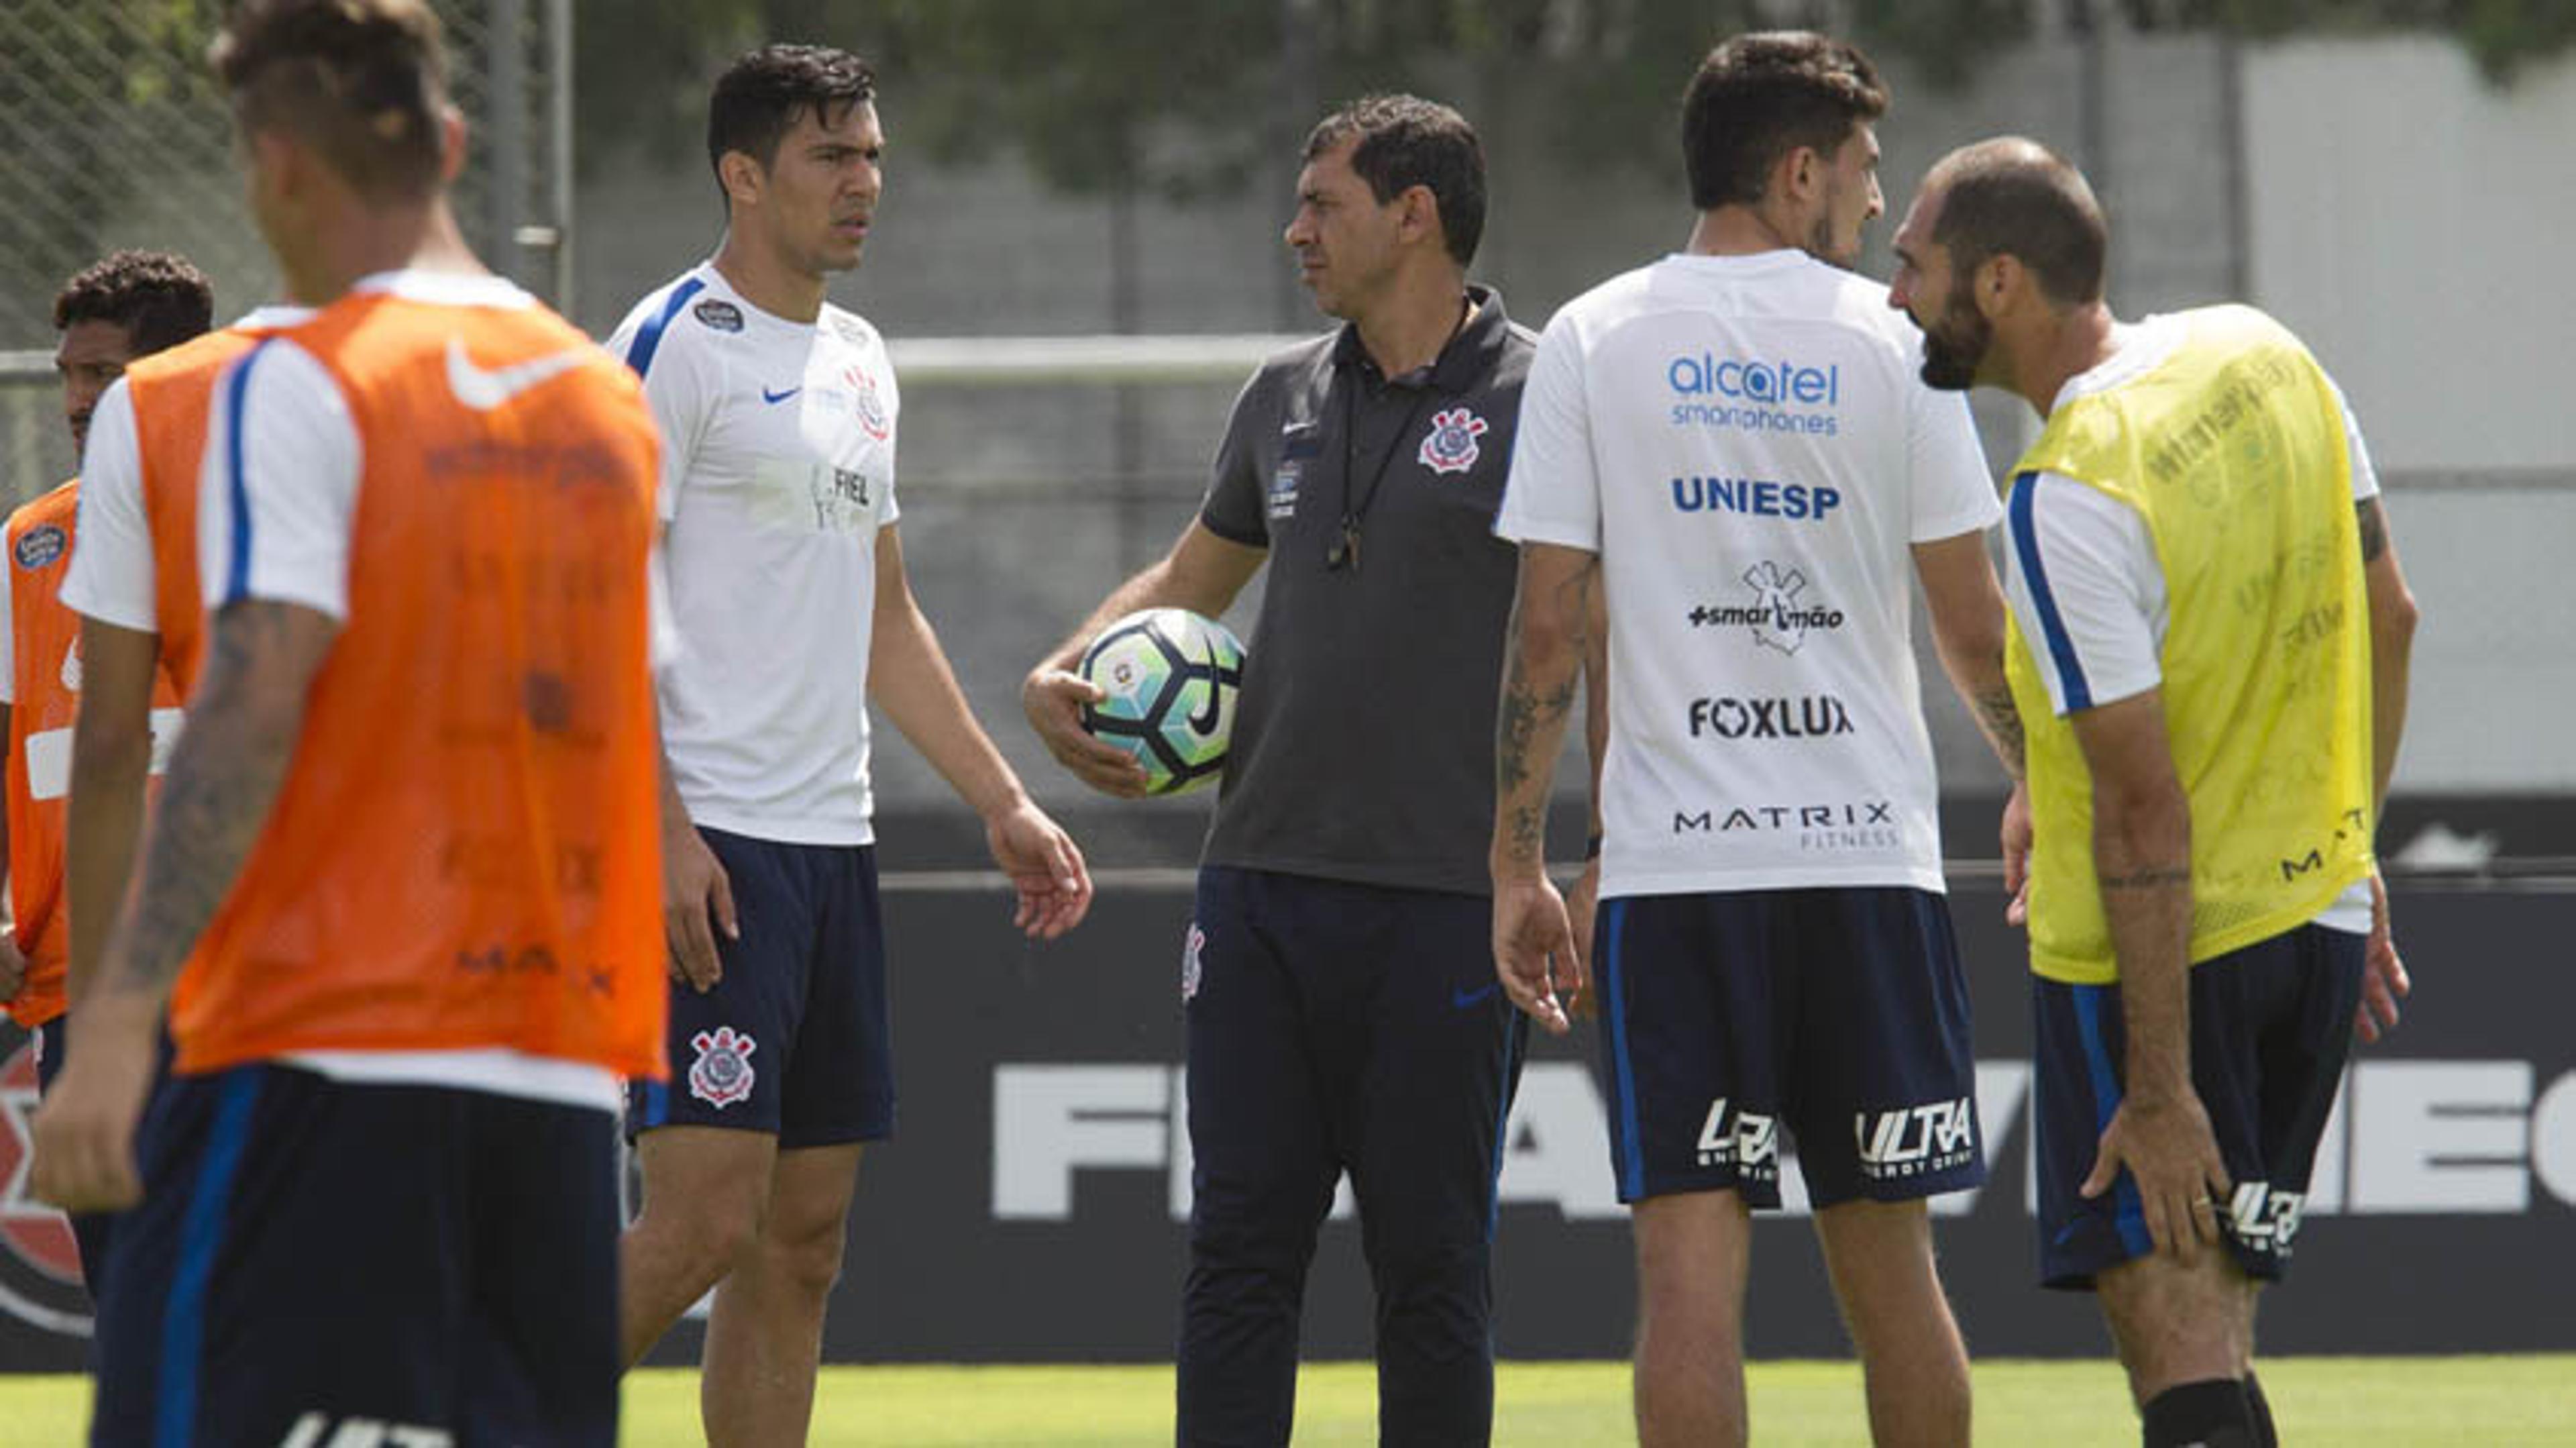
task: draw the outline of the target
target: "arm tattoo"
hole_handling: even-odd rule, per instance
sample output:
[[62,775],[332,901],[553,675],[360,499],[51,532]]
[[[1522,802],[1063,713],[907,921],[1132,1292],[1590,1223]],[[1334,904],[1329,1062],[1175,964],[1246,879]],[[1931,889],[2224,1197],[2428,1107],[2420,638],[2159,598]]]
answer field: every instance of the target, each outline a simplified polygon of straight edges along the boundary
[[1497,746],[1498,781],[1506,791],[1518,788],[1532,777],[1531,743],[1543,727],[1563,720],[1570,712],[1578,687],[1572,677],[1542,697],[1532,690],[1520,671],[1516,655],[1501,704]]
[[1510,838],[1515,851],[1525,856],[1535,855],[1542,849],[1544,834],[1544,809],[1523,806],[1513,810],[1510,825]]
[[2013,695],[2008,687],[1981,690],[1973,700],[1979,717],[1988,736],[2005,760],[2011,773],[2017,778],[2022,774],[2026,756],[2025,732]]
[[2190,884],[2192,876],[2188,866],[2148,866],[2123,875],[2104,875],[2099,877],[2099,885],[2103,890],[2146,891],[2169,889]]
[[290,622],[281,605],[245,602],[226,609],[212,626],[204,688],[172,758],[150,828],[121,970],[110,989],[158,991],[168,987],[237,877],[282,787],[297,730],[248,708],[246,693],[274,685],[253,676],[265,672],[273,677]]
[[2362,561],[2366,564],[2373,562],[2385,552],[2388,544],[2388,536],[2384,514],[2377,497],[2359,500],[2355,505]]
[[1507,649],[1504,690],[1499,712],[1497,738],[1497,779],[1505,793],[1527,783],[1532,777],[1531,743],[1542,729],[1559,723],[1570,713],[1583,671],[1580,663],[1589,651],[1589,589],[1598,559],[1563,584],[1549,602],[1570,625],[1567,630],[1574,664],[1561,683],[1541,696],[1530,686],[1519,641],[1518,619],[1513,620],[1513,639]]

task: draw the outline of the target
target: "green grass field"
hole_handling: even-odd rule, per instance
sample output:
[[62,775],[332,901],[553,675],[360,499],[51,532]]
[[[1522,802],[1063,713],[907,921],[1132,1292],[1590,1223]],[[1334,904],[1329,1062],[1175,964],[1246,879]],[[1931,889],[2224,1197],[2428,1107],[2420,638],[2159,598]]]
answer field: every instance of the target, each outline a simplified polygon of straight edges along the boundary
[[[1088,1448],[1169,1443],[1170,1369],[1121,1367],[873,1367],[828,1369],[821,1386],[811,1442],[817,1445],[1084,1445]],[[2263,1364],[2263,1379],[2285,1442],[2304,1445],[2576,1445],[2576,1356],[2390,1358],[2285,1358]],[[2118,1374],[2110,1363],[1997,1361],[1975,1367],[1980,1444],[2128,1448],[2138,1437]],[[1504,1365],[1498,1387],[1497,1444],[1565,1448],[1632,1443],[1624,1364],[1515,1362]],[[1753,1440],[1762,1445],[1849,1445],[1867,1441],[1856,1366],[1838,1362],[1773,1362],[1751,1370]],[[72,1377],[0,1377],[0,1448],[54,1448],[78,1442],[87,1407],[87,1381]],[[1374,1444],[1374,1388],[1365,1364],[1310,1365],[1301,1376],[1298,1445]],[[699,1443],[694,1375],[650,1369],[628,1379],[623,1443],[631,1448],[670,1448]]]

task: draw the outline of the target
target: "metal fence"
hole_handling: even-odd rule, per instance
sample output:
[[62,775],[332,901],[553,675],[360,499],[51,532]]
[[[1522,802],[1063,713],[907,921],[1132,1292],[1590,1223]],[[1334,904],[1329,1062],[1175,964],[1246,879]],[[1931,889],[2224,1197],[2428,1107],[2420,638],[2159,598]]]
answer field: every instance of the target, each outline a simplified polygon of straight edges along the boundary
[[[0,385],[0,418],[0,485],[20,498],[68,475],[74,462],[57,406],[38,384],[51,382],[52,301],[69,275],[110,250],[131,246],[188,256],[216,282],[218,316],[235,316],[274,294],[276,274],[247,216],[226,107],[204,59],[225,7],[210,0],[8,0],[0,5],[0,139],[0,313]],[[486,259],[553,296],[569,292],[571,0],[440,0],[450,54],[450,89],[468,124],[471,152],[456,196],[461,219]]]

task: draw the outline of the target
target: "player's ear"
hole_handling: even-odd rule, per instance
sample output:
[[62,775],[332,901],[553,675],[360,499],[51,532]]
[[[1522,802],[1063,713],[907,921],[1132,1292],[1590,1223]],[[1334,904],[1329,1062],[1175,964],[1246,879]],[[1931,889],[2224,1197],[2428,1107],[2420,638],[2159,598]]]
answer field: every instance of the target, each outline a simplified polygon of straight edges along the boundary
[[1423,239],[1435,244],[1441,244],[1441,225],[1436,194],[1427,185],[1417,184],[1405,189],[1397,199],[1399,206],[1398,226],[1406,240]]
[[460,175],[467,158],[468,133],[467,124],[460,110],[451,104],[440,107],[437,119],[440,157],[439,174],[442,187],[452,186]]
[[719,180],[731,203],[737,206],[759,203],[765,188],[766,170],[756,158],[744,151],[732,150],[724,154],[718,164]]
[[1806,201],[1820,185],[1824,162],[1814,148],[1807,146],[1794,146],[1776,164],[1772,179],[1773,186],[1780,199],[1794,203]]
[[1982,316],[1992,320],[2015,304],[2032,283],[2027,270],[2019,258],[2007,252],[1999,252],[1981,261],[1970,279],[1971,295]]

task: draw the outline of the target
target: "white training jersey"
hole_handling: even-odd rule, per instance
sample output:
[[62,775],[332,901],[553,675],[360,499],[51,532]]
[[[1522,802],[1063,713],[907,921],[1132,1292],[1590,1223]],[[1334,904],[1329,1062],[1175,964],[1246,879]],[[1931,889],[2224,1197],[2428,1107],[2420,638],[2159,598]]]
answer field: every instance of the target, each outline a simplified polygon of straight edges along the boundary
[[1910,637],[1914,545],[1985,530],[2000,512],[1963,396],[1935,393],[1919,380],[1920,338],[1876,283],[1789,251],[1739,257],[1674,256],[1611,280],[1565,306],[1547,327],[1528,381],[1499,534],[1600,553],[1609,615],[1611,735],[1602,784],[1604,897],[1829,886],[1943,887],[1933,761]]
[[[2006,597],[2025,636],[2036,639],[2045,634],[2031,580],[2034,561],[2069,650],[2065,660],[2044,649],[2033,653],[2056,714],[2067,714],[2066,663],[2078,666],[2093,705],[2112,703],[2161,685],[2161,650],[2170,616],[2165,571],[2143,516],[2109,494],[2054,472],[2040,471],[2018,485],[2031,490],[2031,506],[2008,515],[2005,580]],[[2179,317],[2158,315],[2121,330],[2113,356],[2063,385],[2057,403],[2114,390],[2161,366],[2187,334]],[[2342,412],[2355,502],[2378,496],[2380,489],[2366,443],[2347,400],[2334,388]],[[2367,934],[2373,913],[2368,879],[2347,890],[2316,919],[2330,928]]]
[[879,531],[894,525],[897,387],[881,337],[865,320],[827,303],[813,323],[763,313],[705,262],[640,301],[608,344],[640,375],[665,445],[659,510],[667,528],[664,556],[680,654],[659,676],[662,735],[679,794],[697,824],[766,840],[835,846],[873,843],[867,691]]
[[[64,604],[82,615],[136,632],[158,632],[157,569],[143,489],[139,436],[129,389],[121,378],[102,395],[93,417],[83,461],[77,545],[60,593]],[[313,315],[311,308],[268,304],[233,322],[228,330],[264,334],[290,329]]]

